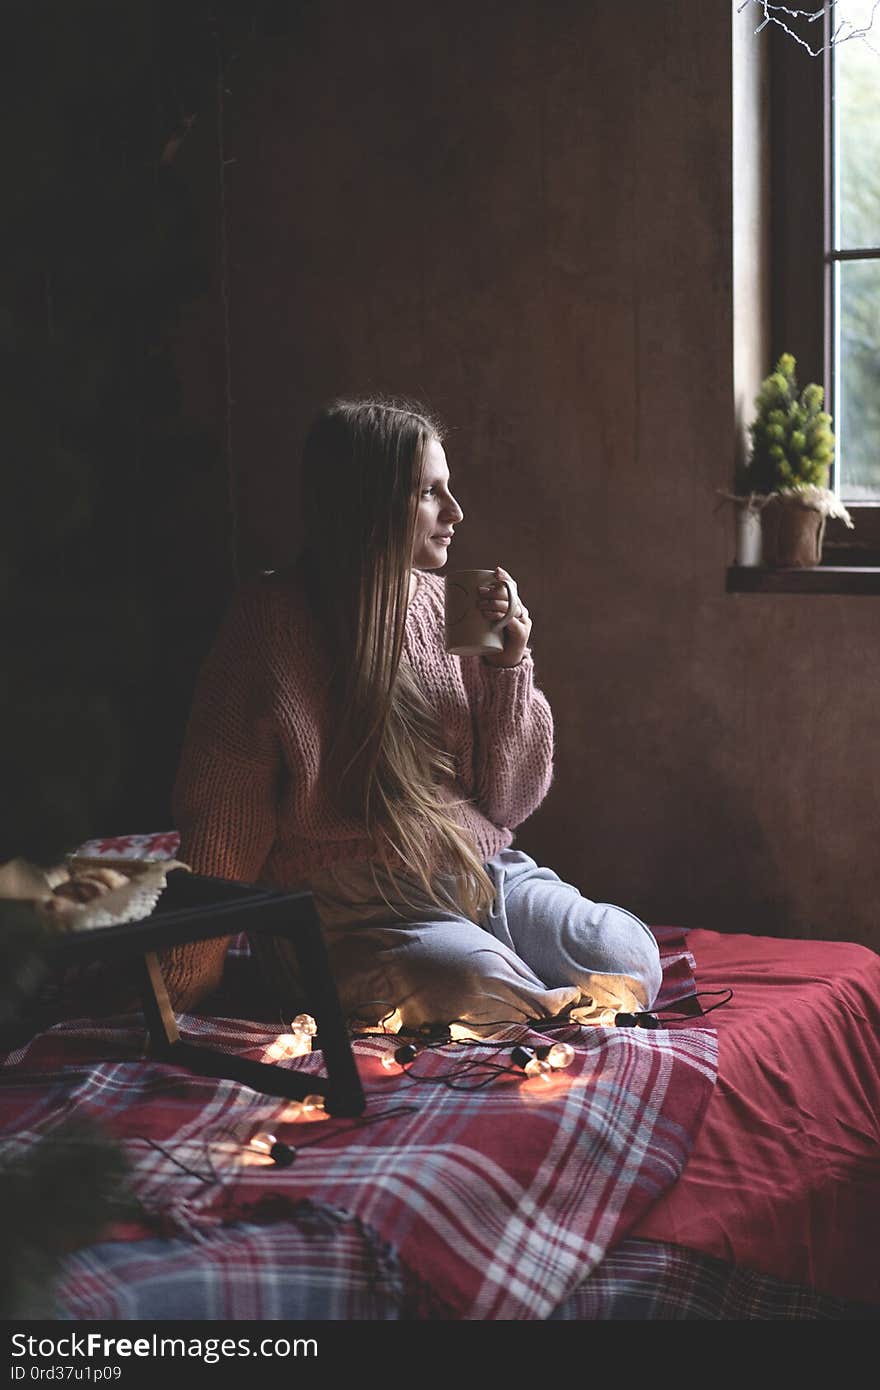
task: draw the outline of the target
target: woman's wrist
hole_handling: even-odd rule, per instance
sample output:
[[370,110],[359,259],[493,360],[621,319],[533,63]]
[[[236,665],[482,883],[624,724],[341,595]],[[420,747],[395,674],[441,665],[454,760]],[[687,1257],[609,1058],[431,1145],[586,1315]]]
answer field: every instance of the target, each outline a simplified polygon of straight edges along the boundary
[[482,663],[495,669],[508,670],[514,670],[521,666],[525,659],[526,654],[525,651],[519,661],[514,663],[496,661],[486,656],[481,657]]

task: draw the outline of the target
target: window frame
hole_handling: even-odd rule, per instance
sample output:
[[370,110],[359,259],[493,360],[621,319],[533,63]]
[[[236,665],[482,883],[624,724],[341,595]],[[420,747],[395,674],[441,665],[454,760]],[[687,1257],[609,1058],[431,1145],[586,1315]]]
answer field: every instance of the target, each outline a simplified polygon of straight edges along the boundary
[[[834,401],[834,273],[831,176],[833,130],[831,96],[830,15],[824,17],[823,54],[814,58],[778,26],[769,26],[770,89],[771,358],[774,363],[785,350],[796,357],[799,380],[825,382],[830,400]],[[855,530],[834,519],[828,521],[823,559],[826,564],[880,565],[880,502],[846,503]]]

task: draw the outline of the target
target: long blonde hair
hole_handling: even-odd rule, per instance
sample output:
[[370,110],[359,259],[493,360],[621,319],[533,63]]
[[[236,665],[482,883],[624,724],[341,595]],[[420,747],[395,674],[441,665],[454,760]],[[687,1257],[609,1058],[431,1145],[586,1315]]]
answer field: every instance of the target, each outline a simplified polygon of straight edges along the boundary
[[[455,780],[454,760],[444,746],[439,722],[403,652],[403,648],[420,483],[425,452],[432,439],[442,440],[439,424],[415,403],[384,399],[333,402],[321,412],[305,439],[301,496],[306,540],[300,563],[334,664],[331,695],[335,728],[322,774],[341,812],[363,821],[374,848],[373,877],[380,894],[388,901],[376,875],[377,864],[383,866],[397,896],[406,901],[399,874],[415,879],[429,901],[477,920],[492,904],[495,892],[472,838],[451,814],[456,802],[440,797],[440,784]],[[440,875],[452,875],[449,892]]]

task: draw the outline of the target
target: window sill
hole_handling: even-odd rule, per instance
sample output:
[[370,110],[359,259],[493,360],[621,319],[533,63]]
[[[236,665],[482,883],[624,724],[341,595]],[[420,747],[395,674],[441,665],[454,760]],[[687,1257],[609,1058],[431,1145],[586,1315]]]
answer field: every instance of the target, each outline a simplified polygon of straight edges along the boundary
[[758,567],[733,566],[727,569],[726,591],[730,593],[772,593],[880,595],[880,567],[871,567],[818,565],[814,568],[770,570]]

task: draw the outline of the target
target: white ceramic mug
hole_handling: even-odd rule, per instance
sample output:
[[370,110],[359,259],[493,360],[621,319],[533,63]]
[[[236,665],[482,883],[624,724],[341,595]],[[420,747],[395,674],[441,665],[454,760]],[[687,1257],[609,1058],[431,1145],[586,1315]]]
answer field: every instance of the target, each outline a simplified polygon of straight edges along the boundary
[[[502,631],[515,617],[519,609],[519,601],[516,583],[512,580],[499,580],[494,570],[487,569],[456,570],[445,575],[445,638],[447,651],[460,656],[481,655],[505,650]],[[508,593],[507,611],[498,621],[490,622],[479,608],[481,585],[503,583]]]

